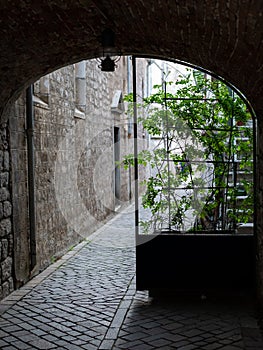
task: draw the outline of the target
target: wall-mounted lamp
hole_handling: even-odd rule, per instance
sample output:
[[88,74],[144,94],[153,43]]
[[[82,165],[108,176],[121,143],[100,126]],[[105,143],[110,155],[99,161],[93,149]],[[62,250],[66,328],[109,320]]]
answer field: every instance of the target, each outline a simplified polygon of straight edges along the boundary
[[100,71],[109,72],[113,72],[117,66],[115,62],[118,62],[120,58],[120,53],[115,47],[115,33],[109,28],[108,28],[103,31],[101,36],[100,38],[100,42],[102,46],[102,54],[100,58],[98,58],[99,63],[100,63],[98,67],[102,70]]

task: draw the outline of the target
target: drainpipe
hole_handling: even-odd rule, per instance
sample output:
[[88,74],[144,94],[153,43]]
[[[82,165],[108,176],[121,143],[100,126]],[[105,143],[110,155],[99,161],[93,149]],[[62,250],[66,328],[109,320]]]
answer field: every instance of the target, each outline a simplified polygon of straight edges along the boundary
[[130,56],[128,56],[127,59],[127,93],[129,94],[131,92],[130,83],[131,80],[130,75]]
[[134,126],[133,130],[134,134],[134,181],[135,203],[135,223],[136,243],[138,239],[139,229],[139,202],[138,173],[138,144],[137,115],[137,78],[136,61],[136,57],[132,55],[132,66],[133,88],[133,106]]
[[[130,61],[130,56],[128,56],[127,59],[127,93],[129,94],[131,91],[131,86],[130,88],[131,83],[131,79],[130,74],[131,76]],[[132,125],[131,118],[129,115],[128,124],[128,137],[130,138],[132,134]]]
[[[131,91],[130,84],[131,80],[130,73],[131,75],[130,64],[130,56],[128,56],[127,59],[127,93],[129,94]],[[129,163],[128,174],[129,188],[128,193],[130,203],[132,199],[132,177],[131,170],[131,166]],[[132,130],[131,119],[129,115],[128,124],[128,138],[130,138],[132,134]]]
[[28,174],[28,187],[29,209],[29,214],[30,236],[30,270],[32,271],[36,264],[36,231],[35,208],[35,190],[34,167],[34,121],[33,98],[33,85],[31,84],[26,91],[26,121],[27,149]]

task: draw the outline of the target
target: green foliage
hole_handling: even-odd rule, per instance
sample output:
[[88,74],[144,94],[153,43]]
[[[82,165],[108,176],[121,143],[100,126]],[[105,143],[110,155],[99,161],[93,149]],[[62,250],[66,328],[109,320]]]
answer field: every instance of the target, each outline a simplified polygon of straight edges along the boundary
[[[140,120],[144,129],[152,136],[161,140],[158,145],[151,151],[141,151],[138,156],[138,163],[144,166],[149,165],[151,169],[155,169],[156,175],[150,176],[146,183],[146,192],[142,198],[143,208],[149,208],[152,216],[147,222],[141,222],[144,231],[150,229],[157,230],[165,228],[172,230],[183,229],[188,215],[197,217],[194,224],[189,230],[229,229],[236,227],[238,223],[247,222],[253,214],[253,186],[252,179],[248,180],[241,179],[239,184],[233,182],[233,174],[236,165],[239,171],[250,174],[252,170],[253,148],[253,131],[247,125],[251,118],[244,101],[220,81],[208,78],[203,73],[195,71],[175,82],[168,82],[167,86],[171,92],[163,91],[162,86],[155,86],[156,92],[150,96],[144,99],[145,114]],[[123,163],[125,167],[134,165],[133,157],[129,155],[124,158]],[[237,208],[236,204],[241,192],[246,197]],[[129,102],[132,96],[127,96]],[[232,181],[229,177],[232,172]],[[180,195],[183,187],[184,193]]]
[[[142,150],[138,155],[138,164],[141,165],[146,166],[151,159],[151,155],[150,151],[146,150]],[[120,166],[123,165],[123,166],[126,171],[129,167],[130,166],[134,166],[134,156],[133,154],[129,154],[125,156],[124,156],[122,161],[118,162],[115,164]]]

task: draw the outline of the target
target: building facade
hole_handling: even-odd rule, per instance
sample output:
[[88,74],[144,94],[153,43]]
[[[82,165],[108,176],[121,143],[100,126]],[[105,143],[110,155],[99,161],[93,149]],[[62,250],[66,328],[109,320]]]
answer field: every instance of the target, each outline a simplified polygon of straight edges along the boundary
[[[133,136],[132,119],[123,100],[124,95],[130,92],[132,84],[131,61],[129,57],[122,57],[115,73],[104,73],[99,70],[97,60],[82,61],[53,72],[35,82],[32,97],[32,112],[30,117],[30,92],[23,93],[12,108],[10,120],[1,134],[2,141],[0,153],[1,167],[0,199],[1,231],[1,285],[0,294],[1,298],[7,296],[13,289],[18,288],[57,259],[70,248],[87,237],[133,199],[133,169],[124,170],[119,164],[124,155],[133,152]],[[142,59],[138,63],[138,95],[143,96],[147,90],[146,61]],[[140,147],[147,147],[147,140],[141,136]],[[28,149],[33,134],[33,149]]]

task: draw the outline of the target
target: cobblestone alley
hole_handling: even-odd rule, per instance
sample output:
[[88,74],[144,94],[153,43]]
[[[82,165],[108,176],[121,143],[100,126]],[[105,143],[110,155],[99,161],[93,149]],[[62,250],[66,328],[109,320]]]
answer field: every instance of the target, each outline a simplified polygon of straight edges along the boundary
[[135,266],[133,210],[129,207],[92,235],[89,241],[84,241],[22,288],[16,291],[0,303],[0,348],[6,350],[21,349],[68,349],[72,350],[119,349],[131,350],[172,349],[188,350],[193,349],[221,349],[228,350],[243,349],[256,350],[263,349],[263,343],[256,319],[254,305],[250,301],[230,300],[226,301],[197,297],[190,300],[179,298],[172,302],[151,299],[146,292],[135,292]]

